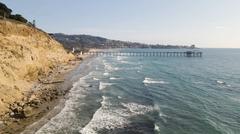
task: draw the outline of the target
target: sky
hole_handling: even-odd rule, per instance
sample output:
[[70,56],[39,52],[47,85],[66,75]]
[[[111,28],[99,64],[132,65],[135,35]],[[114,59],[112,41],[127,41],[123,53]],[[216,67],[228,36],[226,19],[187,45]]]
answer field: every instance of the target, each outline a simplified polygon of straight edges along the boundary
[[87,34],[105,37],[111,39],[148,43],[187,45],[195,44],[196,46],[204,48],[240,48],[240,0],[0,0],[13,10],[13,13],[17,13],[21,14],[30,21],[36,20],[36,25],[47,32],[52,33],[79,34]]

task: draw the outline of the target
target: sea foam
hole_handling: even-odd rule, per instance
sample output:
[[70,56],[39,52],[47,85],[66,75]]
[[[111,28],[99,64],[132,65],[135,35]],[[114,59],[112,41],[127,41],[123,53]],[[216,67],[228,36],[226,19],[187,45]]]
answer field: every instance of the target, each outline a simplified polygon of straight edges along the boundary
[[118,80],[122,78],[112,77],[108,79],[113,80]]
[[94,134],[99,133],[96,131],[103,129],[112,130],[118,128],[124,128],[128,126],[131,122],[129,119],[130,117],[138,115],[142,115],[153,110],[153,107],[151,106],[134,103],[119,103],[123,106],[116,106],[115,108],[115,104],[112,104],[111,97],[103,96],[102,106],[96,111],[92,119],[84,128],[80,130],[80,133],[85,134]]
[[113,83],[108,83],[100,82],[99,85],[99,90],[102,90],[109,86],[113,85]]
[[143,82],[145,84],[167,84],[169,83],[161,80],[156,80],[149,78],[145,78]]
[[224,84],[225,86],[226,82],[219,80],[215,81],[219,84]]
[[110,73],[106,72],[102,74],[105,76],[108,76],[109,74]]
[[89,76],[85,76],[85,77],[83,77],[77,82],[73,84],[73,88],[70,90],[69,94],[69,98],[65,103],[65,105],[59,114],[58,114],[50,120],[41,128],[36,132],[35,132],[36,134],[49,133],[56,133],[60,132],[67,133],[70,131],[78,129],[76,130],[79,130],[80,129],[76,119],[79,117],[76,114],[75,109],[81,109],[79,108],[86,104],[79,101],[85,98],[87,93],[88,93],[88,90],[82,90],[88,85],[85,80],[86,77],[88,77]]
[[123,116],[119,116],[122,114],[120,113],[125,113],[124,109],[112,109],[108,108],[111,107],[111,104],[109,100],[109,97],[103,96],[103,100],[101,104],[102,104],[101,108],[98,109],[95,113],[92,119],[84,128],[80,130],[80,133],[85,134],[97,134],[97,130],[106,129],[110,130],[116,128],[123,128],[126,124],[131,123]]
[[100,79],[93,77],[93,80],[98,81]]

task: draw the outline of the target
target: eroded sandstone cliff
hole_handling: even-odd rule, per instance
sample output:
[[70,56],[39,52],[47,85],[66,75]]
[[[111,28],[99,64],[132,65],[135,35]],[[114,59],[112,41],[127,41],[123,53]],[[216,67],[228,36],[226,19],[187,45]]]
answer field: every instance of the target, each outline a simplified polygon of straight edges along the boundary
[[62,45],[53,39],[46,33],[42,31],[24,24],[12,21],[0,20],[0,115],[5,113],[8,109],[8,105],[18,100],[22,99],[24,95],[30,90],[32,86],[37,80],[40,75],[46,74],[53,68],[57,65],[68,61],[74,58],[73,55],[67,53],[62,46]]

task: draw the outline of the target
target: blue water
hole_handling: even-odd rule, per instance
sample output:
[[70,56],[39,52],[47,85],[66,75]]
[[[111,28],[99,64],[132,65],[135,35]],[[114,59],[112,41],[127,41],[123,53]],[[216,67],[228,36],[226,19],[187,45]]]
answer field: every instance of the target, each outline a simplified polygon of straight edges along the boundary
[[[172,57],[130,57],[126,56],[104,57],[99,57],[86,61],[82,64],[90,70],[85,76],[80,78],[74,85],[69,94],[68,98],[62,111],[41,128],[37,133],[75,133],[92,134],[96,133],[103,134],[124,134],[128,133],[133,134],[153,134],[151,133],[162,134],[240,134],[240,64],[239,60],[240,56],[240,49],[202,49],[204,56],[200,58]],[[134,50],[138,52],[143,50]]]

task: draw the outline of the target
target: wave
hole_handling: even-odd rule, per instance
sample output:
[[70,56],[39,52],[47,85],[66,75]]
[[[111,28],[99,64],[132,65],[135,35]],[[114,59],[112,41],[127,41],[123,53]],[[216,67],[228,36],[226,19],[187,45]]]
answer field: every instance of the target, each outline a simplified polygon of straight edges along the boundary
[[126,64],[132,64],[132,62],[126,61],[120,61],[121,63]]
[[109,86],[110,86],[114,83],[106,83],[100,82],[99,86],[99,90],[102,90]]
[[104,65],[105,70],[111,71],[115,69],[110,65],[111,64],[106,63]]
[[154,124],[154,129],[155,131],[160,133],[160,126],[159,128],[158,124]]
[[124,118],[124,116],[119,116],[119,114],[124,113],[125,113],[123,109],[112,109],[108,108],[111,107],[111,104],[109,100],[111,98],[104,96],[103,96],[102,106],[97,110],[93,116],[92,120],[82,129],[79,132],[83,134],[97,134],[97,131],[102,129],[106,129],[110,130],[116,128],[124,128],[125,125],[129,123],[131,122],[127,120],[129,119]]
[[225,87],[232,87],[232,85],[226,83],[225,81],[217,80],[216,83]]
[[215,81],[219,84],[221,84],[225,85],[226,83],[226,82],[219,80]]
[[118,80],[122,78],[110,77],[112,78],[108,78],[111,80]]
[[236,102],[240,103],[240,98],[234,98],[232,97],[231,99]]
[[93,80],[98,81],[100,79],[93,77]]
[[109,63],[104,60],[103,61],[104,69],[107,71],[111,71],[115,70],[113,66]]
[[126,56],[117,56],[117,60],[120,61],[127,58]]
[[150,78],[145,78],[143,82],[145,84],[168,84],[168,82],[163,81],[159,80],[155,80]]
[[120,96],[118,96],[118,99],[122,99],[122,97]]
[[123,107],[124,106],[128,111],[129,109],[130,113],[137,115],[142,115],[148,112],[149,112],[153,111],[153,107],[151,106],[145,105],[134,103],[121,103]]
[[[69,98],[70,99],[66,100],[65,104],[59,113],[54,117],[49,120],[50,119],[43,119],[49,121],[44,124],[37,132],[35,132],[36,134],[49,133],[60,133],[58,132],[69,133],[67,132],[76,129],[80,129],[79,126],[80,125],[72,125],[75,124],[79,124],[77,118],[77,116],[75,110],[80,108],[82,106],[86,104],[79,100],[81,100],[85,98],[87,93],[90,92],[84,88],[88,85],[85,80],[86,76],[81,78],[79,78],[81,79],[77,82],[73,84],[73,88],[70,91],[68,96]],[[62,121],[63,119],[64,121],[64,122]],[[69,126],[70,124],[71,126],[71,127]]]
[[128,119],[133,116],[146,114],[148,112],[153,110],[152,106],[138,104],[136,103],[121,103],[122,106],[119,106],[112,103],[111,97],[103,96],[102,106],[97,110],[93,116],[92,120],[82,129],[79,132],[83,134],[97,134],[99,129],[100,130],[104,129],[107,131],[113,130],[117,128],[127,129],[125,128],[128,127],[130,123],[132,122]]
[[120,70],[120,68],[119,67],[115,67],[109,63],[106,63],[105,61],[104,65],[105,73],[102,75],[107,76],[109,75],[108,71],[109,72]]
[[105,76],[108,76],[109,74],[110,73],[106,72],[102,74]]
[[108,63],[105,62],[104,65],[104,69],[107,71],[116,71],[120,69],[117,67],[113,67],[112,64]]
[[116,71],[121,69],[117,67],[116,67],[113,69]]

